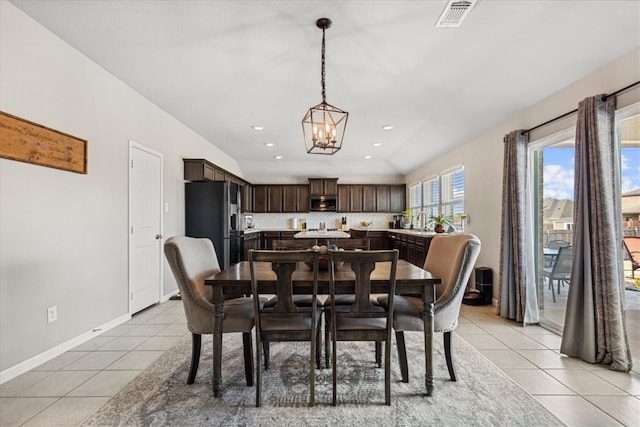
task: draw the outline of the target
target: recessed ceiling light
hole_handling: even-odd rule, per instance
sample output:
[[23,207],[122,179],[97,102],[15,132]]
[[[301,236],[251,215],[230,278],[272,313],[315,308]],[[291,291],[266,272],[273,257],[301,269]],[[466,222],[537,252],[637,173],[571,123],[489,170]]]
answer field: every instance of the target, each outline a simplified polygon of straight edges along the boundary
[[380,142],[375,142],[371,145],[374,147],[379,147],[383,144]]
[[275,146],[275,143],[271,142],[268,142],[263,144],[267,147],[271,147]]
[[365,154],[364,159],[368,159],[367,160],[372,158],[372,156],[370,155],[366,155]]
[[255,131],[260,131],[264,130],[264,126],[259,125],[255,125],[250,127]]
[[277,155],[273,157],[275,158],[273,159],[279,160],[283,159],[283,156],[279,155]]
[[384,130],[392,130],[394,127],[394,125],[390,124],[386,124],[388,125],[383,125],[382,128]]

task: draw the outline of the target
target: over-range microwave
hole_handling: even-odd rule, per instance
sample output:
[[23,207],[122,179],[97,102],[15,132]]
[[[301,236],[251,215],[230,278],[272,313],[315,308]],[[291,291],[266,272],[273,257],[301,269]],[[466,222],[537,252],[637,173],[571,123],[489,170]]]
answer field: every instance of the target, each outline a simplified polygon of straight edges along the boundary
[[331,211],[335,212],[337,207],[337,196],[311,196],[310,201],[310,211]]

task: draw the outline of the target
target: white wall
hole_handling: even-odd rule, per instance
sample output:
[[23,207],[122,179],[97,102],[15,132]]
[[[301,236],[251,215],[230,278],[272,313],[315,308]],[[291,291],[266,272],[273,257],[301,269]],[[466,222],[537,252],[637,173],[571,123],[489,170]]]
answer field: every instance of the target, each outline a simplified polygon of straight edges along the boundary
[[[169,212],[164,215],[164,236],[184,233],[182,157],[204,157],[241,177],[238,163],[52,34],[8,2],[0,0],[0,110],[80,138],[88,140],[88,174],[84,175],[0,158],[0,372],[128,313],[128,148],[130,139],[164,154],[164,200],[169,203]],[[164,293],[168,294],[177,288],[165,261],[164,276]],[[58,309],[58,321],[47,325],[46,309],[55,304]]]
[[[497,286],[499,275],[502,196],[503,138],[509,131],[531,128],[577,108],[579,102],[587,97],[602,93],[611,93],[640,80],[640,49],[635,49],[606,66],[525,110],[514,114],[510,119],[493,128],[407,175],[406,180],[408,186],[413,183],[459,164],[465,166],[465,210],[471,219],[465,230],[478,236],[482,243],[482,249],[477,262],[477,266],[486,266],[492,268],[494,273],[494,298],[497,294]],[[624,103],[640,102],[639,92],[635,90],[624,97]],[[540,134],[546,130],[542,129],[535,134]],[[465,119],[461,118],[461,127]]]

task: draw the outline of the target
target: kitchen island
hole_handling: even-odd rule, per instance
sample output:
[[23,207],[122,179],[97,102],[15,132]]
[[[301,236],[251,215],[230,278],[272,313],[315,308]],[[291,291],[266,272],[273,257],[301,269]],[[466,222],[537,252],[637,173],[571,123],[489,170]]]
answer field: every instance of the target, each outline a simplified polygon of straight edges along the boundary
[[303,231],[296,233],[293,237],[296,239],[332,239],[351,238],[350,234],[340,230],[309,230],[307,231]]

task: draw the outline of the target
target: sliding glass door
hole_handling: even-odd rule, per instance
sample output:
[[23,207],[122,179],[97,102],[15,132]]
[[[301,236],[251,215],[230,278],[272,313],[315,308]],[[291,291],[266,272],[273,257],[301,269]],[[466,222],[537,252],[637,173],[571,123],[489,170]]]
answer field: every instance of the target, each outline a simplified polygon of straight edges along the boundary
[[[570,282],[573,230],[575,147],[574,141],[575,127],[531,142],[529,148],[531,201],[534,229],[536,281],[541,325],[560,333],[564,325],[565,309]],[[640,103],[616,111],[616,136],[620,152],[621,166],[622,210],[621,214],[624,236],[640,236]],[[627,331],[640,330],[640,292],[627,292],[626,297],[627,321],[634,323]],[[640,286],[640,270],[632,271],[632,261],[627,256],[624,265],[627,289],[631,290],[637,278]],[[632,352],[637,358],[640,353],[640,331],[634,336],[631,332]]]
[[532,200],[535,229],[534,245],[536,253],[535,263],[537,281],[538,301],[540,312],[540,321],[542,325],[560,333],[563,326],[572,255],[574,188],[574,168],[575,148],[574,144],[575,128],[570,128],[530,144]]

